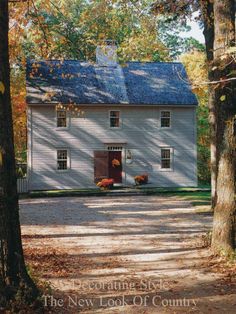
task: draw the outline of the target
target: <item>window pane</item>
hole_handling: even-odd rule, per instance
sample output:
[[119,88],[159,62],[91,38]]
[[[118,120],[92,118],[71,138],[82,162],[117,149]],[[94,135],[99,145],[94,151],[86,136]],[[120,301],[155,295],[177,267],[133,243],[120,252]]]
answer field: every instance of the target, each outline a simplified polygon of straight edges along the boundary
[[118,111],[110,111],[110,117],[114,117],[119,118],[119,116],[120,112]]
[[161,113],[161,117],[166,118],[170,118],[170,111],[162,111]]
[[58,159],[62,160],[66,160],[67,158],[67,150],[58,150],[57,153],[57,159],[60,160]]
[[58,161],[58,168],[56,169],[61,170],[66,170],[67,168],[67,161]]
[[170,162],[170,160],[162,160],[161,163],[161,168],[168,169],[172,168],[171,167]]
[[58,118],[65,118],[66,116],[66,111],[62,110],[64,111],[57,111],[57,114]]
[[58,118],[57,123],[57,127],[66,127],[66,119],[62,118]]
[[170,158],[170,149],[162,149],[161,152],[161,158],[163,159],[165,159],[168,158],[166,159]]
[[161,127],[170,127],[170,119],[168,118],[162,118],[161,121]]
[[119,118],[111,118],[110,121],[110,127],[119,127]]

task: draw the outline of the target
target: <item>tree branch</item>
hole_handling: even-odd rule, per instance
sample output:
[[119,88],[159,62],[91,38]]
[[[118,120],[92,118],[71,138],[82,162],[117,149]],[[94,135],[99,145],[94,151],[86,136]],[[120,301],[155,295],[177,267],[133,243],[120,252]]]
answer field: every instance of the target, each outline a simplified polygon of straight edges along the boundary
[[46,51],[48,55],[48,53],[49,45],[46,32],[44,27],[39,18],[38,10],[35,5],[34,0],[31,0],[35,13],[38,23],[39,26],[43,34],[44,40],[46,44]]

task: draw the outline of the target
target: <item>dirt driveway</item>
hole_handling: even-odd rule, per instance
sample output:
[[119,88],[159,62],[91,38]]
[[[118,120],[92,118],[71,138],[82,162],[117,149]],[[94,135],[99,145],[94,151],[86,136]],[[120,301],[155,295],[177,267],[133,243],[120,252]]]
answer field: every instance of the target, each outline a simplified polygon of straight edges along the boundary
[[194,207],[188,202],[175,197],[147,196],[126,196],[124,197],[75,197],[30,199],[20,200],[20,210],[24,248],[27,261],[42,280],[48,280],[57,291],[57,300],[50,296],[44,296],[45,305],[56,309],[57,313],[176,313],[236,313],[236,287],[233,279],[209,269],[209,250],[202,247],[201,237],[208,231],[212,223],[212,217],[208,214],[197,214]]

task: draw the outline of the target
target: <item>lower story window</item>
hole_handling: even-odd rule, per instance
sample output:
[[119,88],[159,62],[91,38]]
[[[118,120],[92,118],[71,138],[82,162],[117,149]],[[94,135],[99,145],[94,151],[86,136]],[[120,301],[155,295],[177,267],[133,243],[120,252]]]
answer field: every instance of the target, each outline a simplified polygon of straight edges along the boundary
[[57,150],[57,170],[67,170],[68,168],[68,151],[64,149],[59,149],[61,150]]
[[161,169],[171,169],[172,167],[172,159],[171,161],[172,157],[171,150],[170,148],[165,148],[161,149]]

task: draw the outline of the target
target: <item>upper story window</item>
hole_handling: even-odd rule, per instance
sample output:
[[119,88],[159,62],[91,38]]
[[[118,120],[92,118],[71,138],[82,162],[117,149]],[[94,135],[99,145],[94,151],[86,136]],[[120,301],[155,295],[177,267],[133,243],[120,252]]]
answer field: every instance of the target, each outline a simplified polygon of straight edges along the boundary
[[59,149],[61,150],[57,150],[57,170],[67,170],[68,168],[68,160],[69,162],[68,157],[69,157],[68,154],[68,150],[64,149]]
[[110,111],[110,127],[113,128],[119,128],[120,126],[120,111]]
[[62,109],[58,109],[57,112],[57,127],[59,128],[63,128],[67,127],[67,114],[66,110]]
[[170,148],[165,148],[161,149],[161,169],[172,169],[172,149]]
[[171,112],[169,111],[161,111],[161,128],[170,128],[171,126]]

